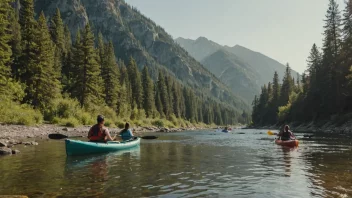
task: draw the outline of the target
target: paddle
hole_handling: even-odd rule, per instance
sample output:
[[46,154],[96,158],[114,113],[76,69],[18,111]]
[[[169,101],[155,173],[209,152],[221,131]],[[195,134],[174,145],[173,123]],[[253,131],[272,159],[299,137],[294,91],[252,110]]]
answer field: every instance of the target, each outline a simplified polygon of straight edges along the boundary
[[269,130],[267,133],[267,134],[271,136],[272,135],[277,135],[277,133],[274,133]]
[[[48,135],[49,139],[53,139],[57,140],[69,138],[74,138],[81,137],[83,136],[69,136],[71,137],[62,134],[56,133],[58,134],[50,134]],[[138,137],[142,139],[148,139],[148,140],[152,139],[156,139],[159,137],[155,136],[136,136],[134,137]]]

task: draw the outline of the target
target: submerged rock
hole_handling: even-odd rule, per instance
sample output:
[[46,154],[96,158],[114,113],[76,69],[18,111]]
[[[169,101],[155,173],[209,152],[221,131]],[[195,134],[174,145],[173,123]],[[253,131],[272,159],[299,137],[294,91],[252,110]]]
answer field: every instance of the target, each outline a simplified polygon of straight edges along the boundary
[[1,147],[0,150],[0,155],[11,155],[12,153],[12,149],[5,147]]

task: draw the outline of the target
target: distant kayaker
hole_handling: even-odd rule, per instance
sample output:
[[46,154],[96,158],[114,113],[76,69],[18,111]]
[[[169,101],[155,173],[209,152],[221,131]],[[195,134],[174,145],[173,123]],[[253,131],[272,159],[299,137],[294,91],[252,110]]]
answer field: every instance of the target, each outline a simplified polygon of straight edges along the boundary
[[132,138],[133,138],[133,134],[131,130],[129,129],[130,125],[128,122],[126,122],[125,127],[120,133],[120,135],[123,141],[124,140],[128,140]]
[[284,130],[285,131],[281,131],[278,135],[281,139],[282,140],[284,141],[289,140],[294,140],[295,138],[295,137],[291,131],[289,130],[289,126],[287,125],[285,125]]
[[88,134],[88,137],[91,142],[99,142],[114,141],[115,137],[113,139],[111,136],[109,131],[104,125],[104,116],[100,115],[98,115],[97,118],[97,124],[91,127]]

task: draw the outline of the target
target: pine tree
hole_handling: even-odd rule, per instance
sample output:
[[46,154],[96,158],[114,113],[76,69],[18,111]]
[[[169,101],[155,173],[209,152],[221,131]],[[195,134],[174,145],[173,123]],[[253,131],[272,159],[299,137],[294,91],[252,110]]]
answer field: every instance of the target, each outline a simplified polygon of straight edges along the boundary
[[172,92],[172,82],[173,84],[171,77],[169,76],[165,76],[165,83],[167,91],[168,99],[168,105],[169,103],[168,109],[169,115],[174,114],[173,109],[173,105],[174,101]]
[[105,97],[105,101],[108,106],[115,110],[117,109],[118,96],[120,83],[119,82],[119,74],[118,65],[117,65],[113,46],[112,42],[108,42],[110,43],[105,46],[104,54],[105,52],[105,61],[103,65],[102,66],[102,76],[104,81]]
[[9,44],[12,38],[11,33],[9,29],[9,24],[8,17],[11,9],[9,0],[5,0],[0,2],[0,73],[1,81],[5,81],[7,79],[11,77],[11,69],[10,65],[12,52],[11,47]]
[[101,77],[100,67],[96,60],[97,60],[95,51],[94,46],[94,36],[91,31],[90,25],[88,23],[83,31],[82,38],[79,42],[76,39],[74,61],[75,80],[74,87],[72,95],[79,100],[80,104],[88,109],[92,104],[99,106],[104,104],[103,100],[104,96],[103,81]]
[[65,41],[64,26],[63,22],[61,18],[60,10],[57,8],[55,13],[50,22],[50,31],[52,39],[56,46],[55,49],[54,63],[54,67],[57,73],[57,75],[61,76],[61,72],[64,62],[64,57],[66,56],[67,52]]
[[103,65],[106,64],[105,55],[105,47],[102,34],[100,33],[102,32],[99,32],[98,37],[97,54],[97,58],[98,58],[97,60],[101,68],[103,68]]
[[151,117],[150,118],[153,116],[153,112],[155,108],[154,105],[154,92],[153,83],[150,77],[147,66],[146,65],[143,69],[142,75],[143,93],[143,107],[146,113],[147,117]]
[[284,74],[283,83],[281,88],[280,99],[280,106],[284,106],[288,104],[290,95],[293,90],[294,86],[294,84],[293,80],[291,76],[291,69],[288,63],[286,66],[285,76]]
[[[163,74],[160,70],[159,73],[159,75],[157,83],[157,89],[158,97],[160,97],[160,99],[163,109],[163,114],[168,118],[169,114],[170,116],[169,107],[169,102],[167,88],[165,83],[165,79]],[[158,109],[158,106],[157,107]],[[160,106],[159,107],[160,109]],[[158,110],[159,112],[159,109]]]
[[19,18],[19,14],[17,9],[13,9],[9,8],[9,13],[10,11],[9,18],[9,23],[11,35],[12,37],[9,43],[9,46],[10,44],[12,50],[12,54],[11,58],[12,62],[11,67],[14,78],[19,79],[19,74],[18,70],[20,66],[20,57],[22,52],[21,45],[21,28],[19,22],[18,23]]
[[8,20],[8,16],[14,12],[10,5],[11,0],[5,0],[0,2],[0,100],[4,103],[4,99],[15,100],[20,100],[23,96],[23,92],[20,85],[12,79],[11,74],[11,58],[12,52],[10,42],[13,41],[13,38],[16,34],[16,32],[13,32],[13,24],[10,24],[11,21]]
[[120,68],[120,89],[118,97],[117,110],[117,114],[122,117],[130,116],[131,108],[131,100],[132,96],[131,95],[132,93],[130,85],[129,80],[127,69],[123,61],[119,61],[118,64]]
[[65,50],[66,48],[67,52],[64,56],[64,60],[62,66],[62,79],[63,91],[66,92],[68,91],[70,86],[71,88],[72,83],[72,79],[73,73],[72,75],[73,61],[73,52],[72,47],[73,49],[72,43],[71,34],[67,25],[66,25],[64,29],[65,40],[64,38]]
[[37,30],[38,28],[38,33],[35,41],[37,48],[36,52],[37,56],[35,62],[37,63],[31,66],[33,67],[28,68],[31,72],[32,75],[29,78],[27,82],[27,95],[28,99],[34,107],[38,107],[44,109],[50,106],[52,100],[60,96],[60,91],[61,89],[60,82],[55,78],[52,77],[55,76],[55,71],[53,67],[54,63],[53,61],[54,51],[54,45],[50,37],[49,30],[47,26],[45,17],[43,12],[39,15]]
[[33,0],[20,0],[21,7],[19,15],[19,23],[21,27],[21,46],[22,52],[21,54],[17,71],[19,79],[28,86],[28,82],[29,78],[33,75],[34,70],[30,69],[36,67],[36,63],[35,61],[37,57],[36,50],[37,47],[35,41],[37,38],[37,29],[36,31],[37,24],[34,18],[34,9]]
[[335,0],[329,0],[329,7],[326,15],[324,36],[323,51],[323,73],[324,75],[322,81],[326,85],[322,86],[326,88],[325,94],[322,96],[323,102],[323,106],[326,107],[326,112],[327,114],[335,112],[339,105],[340,100],[341,88],[340,80],[341,70],[339,58],[341,50],[341,18],[339,10],[338,5]]
[[66,54],[67,49],[66,51],[65,38],[65,34],[64,25],[62,20],[61,15],[59,8],[57,8],[55,13],[50,22],[50,31],[52,39],[55,44],[59,49],[60,52],[64,54]]
[[338,77],[340,81],[341,87],[341,94],[342,92],[340,108],[345,111],[349,108],[348,107],[350,102],[350,98],[347,96],[352,95],[352,93],[348,83],[349,83],[347,78],[345,78],[349,73],[350,66],[352,65],[352,0],[346,0],[346,5],[343,16],[343,28],[342,32],[343,40],[341,55],[342,60],[341,63],[341,73],[339,77]]
[[138,109],[141,109],[143,105],[143,90],[142,86],[141,75],[139,71],[138,70],[137,65],[134,59],[131,56],[128,66],[128,72],[132,89],[132,101],[134,102],[132,105],[132,109],[134,109],[134,103],[136,103]]
[[171,94],[173,95],[173,111],[176,117],[180,118],[181,116],[181,111],[180,107],[181,103],[181,97],[180,88],[179,88],[177,83],[175,82],[174,84],[173,82]]
[[[157,89],[156,94],[155,97],[156,97],[155,104],[156,108],[159,113],[161,118],[163,118],[165,116],[164,113],[164,108],[161,100],[160,93]],[[155,86],[156,90],[157,88],[157,86]]]

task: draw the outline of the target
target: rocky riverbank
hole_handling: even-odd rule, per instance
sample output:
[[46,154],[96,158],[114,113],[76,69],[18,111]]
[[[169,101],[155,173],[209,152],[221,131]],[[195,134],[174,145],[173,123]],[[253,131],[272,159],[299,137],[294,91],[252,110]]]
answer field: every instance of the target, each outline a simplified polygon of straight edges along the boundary
[[[339,125],[336,124],[336,122],[330,121],[322,121],[318,123],[312,123],[314,122],[306,123],[298,123],[296,122],[288,123],[292,131],[299,132],[323,133],[329,134],[327,133],[345,134],[349,133],[352,134],[352,120]],[[250,128],[257,129],[270,129],[277,130],[281,129],[284,125],[270,125],[270,126],[250,127],[246,128],[248,129]]]
[[[90,126],[85,126],[73,128],[65,127],[54,125],[46,124],[38,126],[7,125],[3,124],[0,127],[0,155],[7,155],[16,154],[20,152],[14,148],[16,145],[21,144],[35,146],[39,144],[34,141],[28,141],[31,139],[48,139],[49,134],[59,133],[70,137],[71,136],[86,137],[89,130]],[[200,130],[204,128],[197,128],[193,127],[187,128],[181,128],[147,127],[135,127],[135,135],[139,136],[144,133],[161,132],[179,132],[187,130]],[[117,128],[109,128],[110,134],[115,135],[123,129]]]

